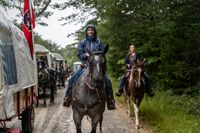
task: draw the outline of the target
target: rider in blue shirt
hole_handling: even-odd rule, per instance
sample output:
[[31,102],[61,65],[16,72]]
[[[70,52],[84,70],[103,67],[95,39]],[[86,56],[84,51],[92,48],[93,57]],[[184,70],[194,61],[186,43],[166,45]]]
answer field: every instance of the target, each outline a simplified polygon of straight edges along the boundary
[[[77,56],[82,60],[82,64],[86,64],[87,62],[88,57],[90,56],[86,49],[87,48],[91,49],[93,51],[102,51],[104,48],[104,46],[101,40],[97,39],[97,34],[95,26],[91,24],[89,24],[86,28],[86,38],[81,41],[78,48]],[[70,106],[70,101],[71,97],[68,96],[71,89],[71,87],[76,76],[82,71],[81,67],[79,67],[74,74],[73,74],[69,80],[68,85],[68,87],[64,98],[63,105],[63,106],[68,107]],[[113,102],[107,105],[108,107],[108,109],[115,109],[115,102],[113,94],[112,85],[108,76],[106,74],[105,79],[105,83],[108,88],[110,94]],[[107,93],[108,95],[108,92]]]

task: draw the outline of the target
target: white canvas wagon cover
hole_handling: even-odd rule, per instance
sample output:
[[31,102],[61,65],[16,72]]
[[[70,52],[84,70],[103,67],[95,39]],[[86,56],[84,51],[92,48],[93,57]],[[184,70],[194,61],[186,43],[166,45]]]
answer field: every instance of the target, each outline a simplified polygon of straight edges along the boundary
[[37,54],[41,54],[39,53],[44,54],[49,53],[49,50],[47,49],[43,46],[39,44],[34,44],[35,48],[35,53]]
[[48,66],[51,66],[51,60],[50,55],[50,51],[43,46],[39,44],[34,44],[35,50],[36,57],[37,56],[47,56]]
[[0,12],[0,119],[4,119],[9,118],[15,114],[14,109],[14,105],[13,94],[20,91],[25,89],[31,86],[37,85],[36,68],[36,63],[31,56],[29,45],[25,37],[23,32],[17,27]]

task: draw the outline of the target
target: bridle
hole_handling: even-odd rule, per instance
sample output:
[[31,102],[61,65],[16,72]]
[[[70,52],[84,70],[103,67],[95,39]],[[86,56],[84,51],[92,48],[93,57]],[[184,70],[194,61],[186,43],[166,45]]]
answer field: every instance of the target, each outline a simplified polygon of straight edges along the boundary
[[[88,57],[86,65],[84,69],[83,75],[84,73],[83,78],[83,79],[87,86],[91,89],[95,89],[96,88],[89,85],[89,84],[85,79],[85,71],[87,67],[88,63],[90,60],[91,56],[98,54],[98,55],[101,54],[105,57],[105,54],[101,51],[96,51],[98,52],[94,52]],[[90,74],[92,78],[92,72],[90,67],[89,66],[90,71],[89,69],[90,73]]]
[[[135,83],[136,87],[132,85],[130,79],[129,81],[129,85],[130,83],[131,87],[137,91],[138,91],[138,84],[136,80],[136,76],[135,73],[139,70],[135,70],[135,68],[141,68],[143,66],[141,65],[136,65],[138,66],[134,66],[133,70],[134,68],[133,72],[134,76],[133,74],[133,80]],[[142,76],[141,78],[144,84],[145,84],[145,83],[144,79],[142,74],[141,76]]]

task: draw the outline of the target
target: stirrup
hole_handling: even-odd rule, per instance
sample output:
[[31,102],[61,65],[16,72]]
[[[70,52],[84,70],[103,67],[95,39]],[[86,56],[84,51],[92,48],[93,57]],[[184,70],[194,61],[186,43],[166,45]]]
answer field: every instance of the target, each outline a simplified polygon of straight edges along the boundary
[[70,101],[66,100],[64,100],[63,103],[63,107],[71,108],[70,107]]
[[114,104],[115,103],[112,103],[108,104],[108,105],[107,109],[110,110],[115,110],[116,108]]
[[150,91],[146,94],[150,97],[153,97],[154,95],[154,94],[153,90],[148,90]]
[[116,94],[116,96],[120,97],[122,94],[120,91],[117,91]]

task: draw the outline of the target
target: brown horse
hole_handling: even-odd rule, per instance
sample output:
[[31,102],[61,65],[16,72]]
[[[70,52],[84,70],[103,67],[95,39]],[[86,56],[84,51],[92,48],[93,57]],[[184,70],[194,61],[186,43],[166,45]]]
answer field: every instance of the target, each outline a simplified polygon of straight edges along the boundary
[[132,68],[130,76],[128,80],[126,81],[124,89],[124,93],[125,103],[129,104],[128,105],[129,111],[129,115],[131,116],[130,99],[130,95],[131,97],[134,108],[136,120],[136,124],[135,129],[139,129],[139,121],[138,116],[139,106],[144,96],[145,91],[146,87],[144,77],[144,66],[143,66],[146,60],[145,58],[142,62],[138,60],[136,61],[134,58],[134,67]]

